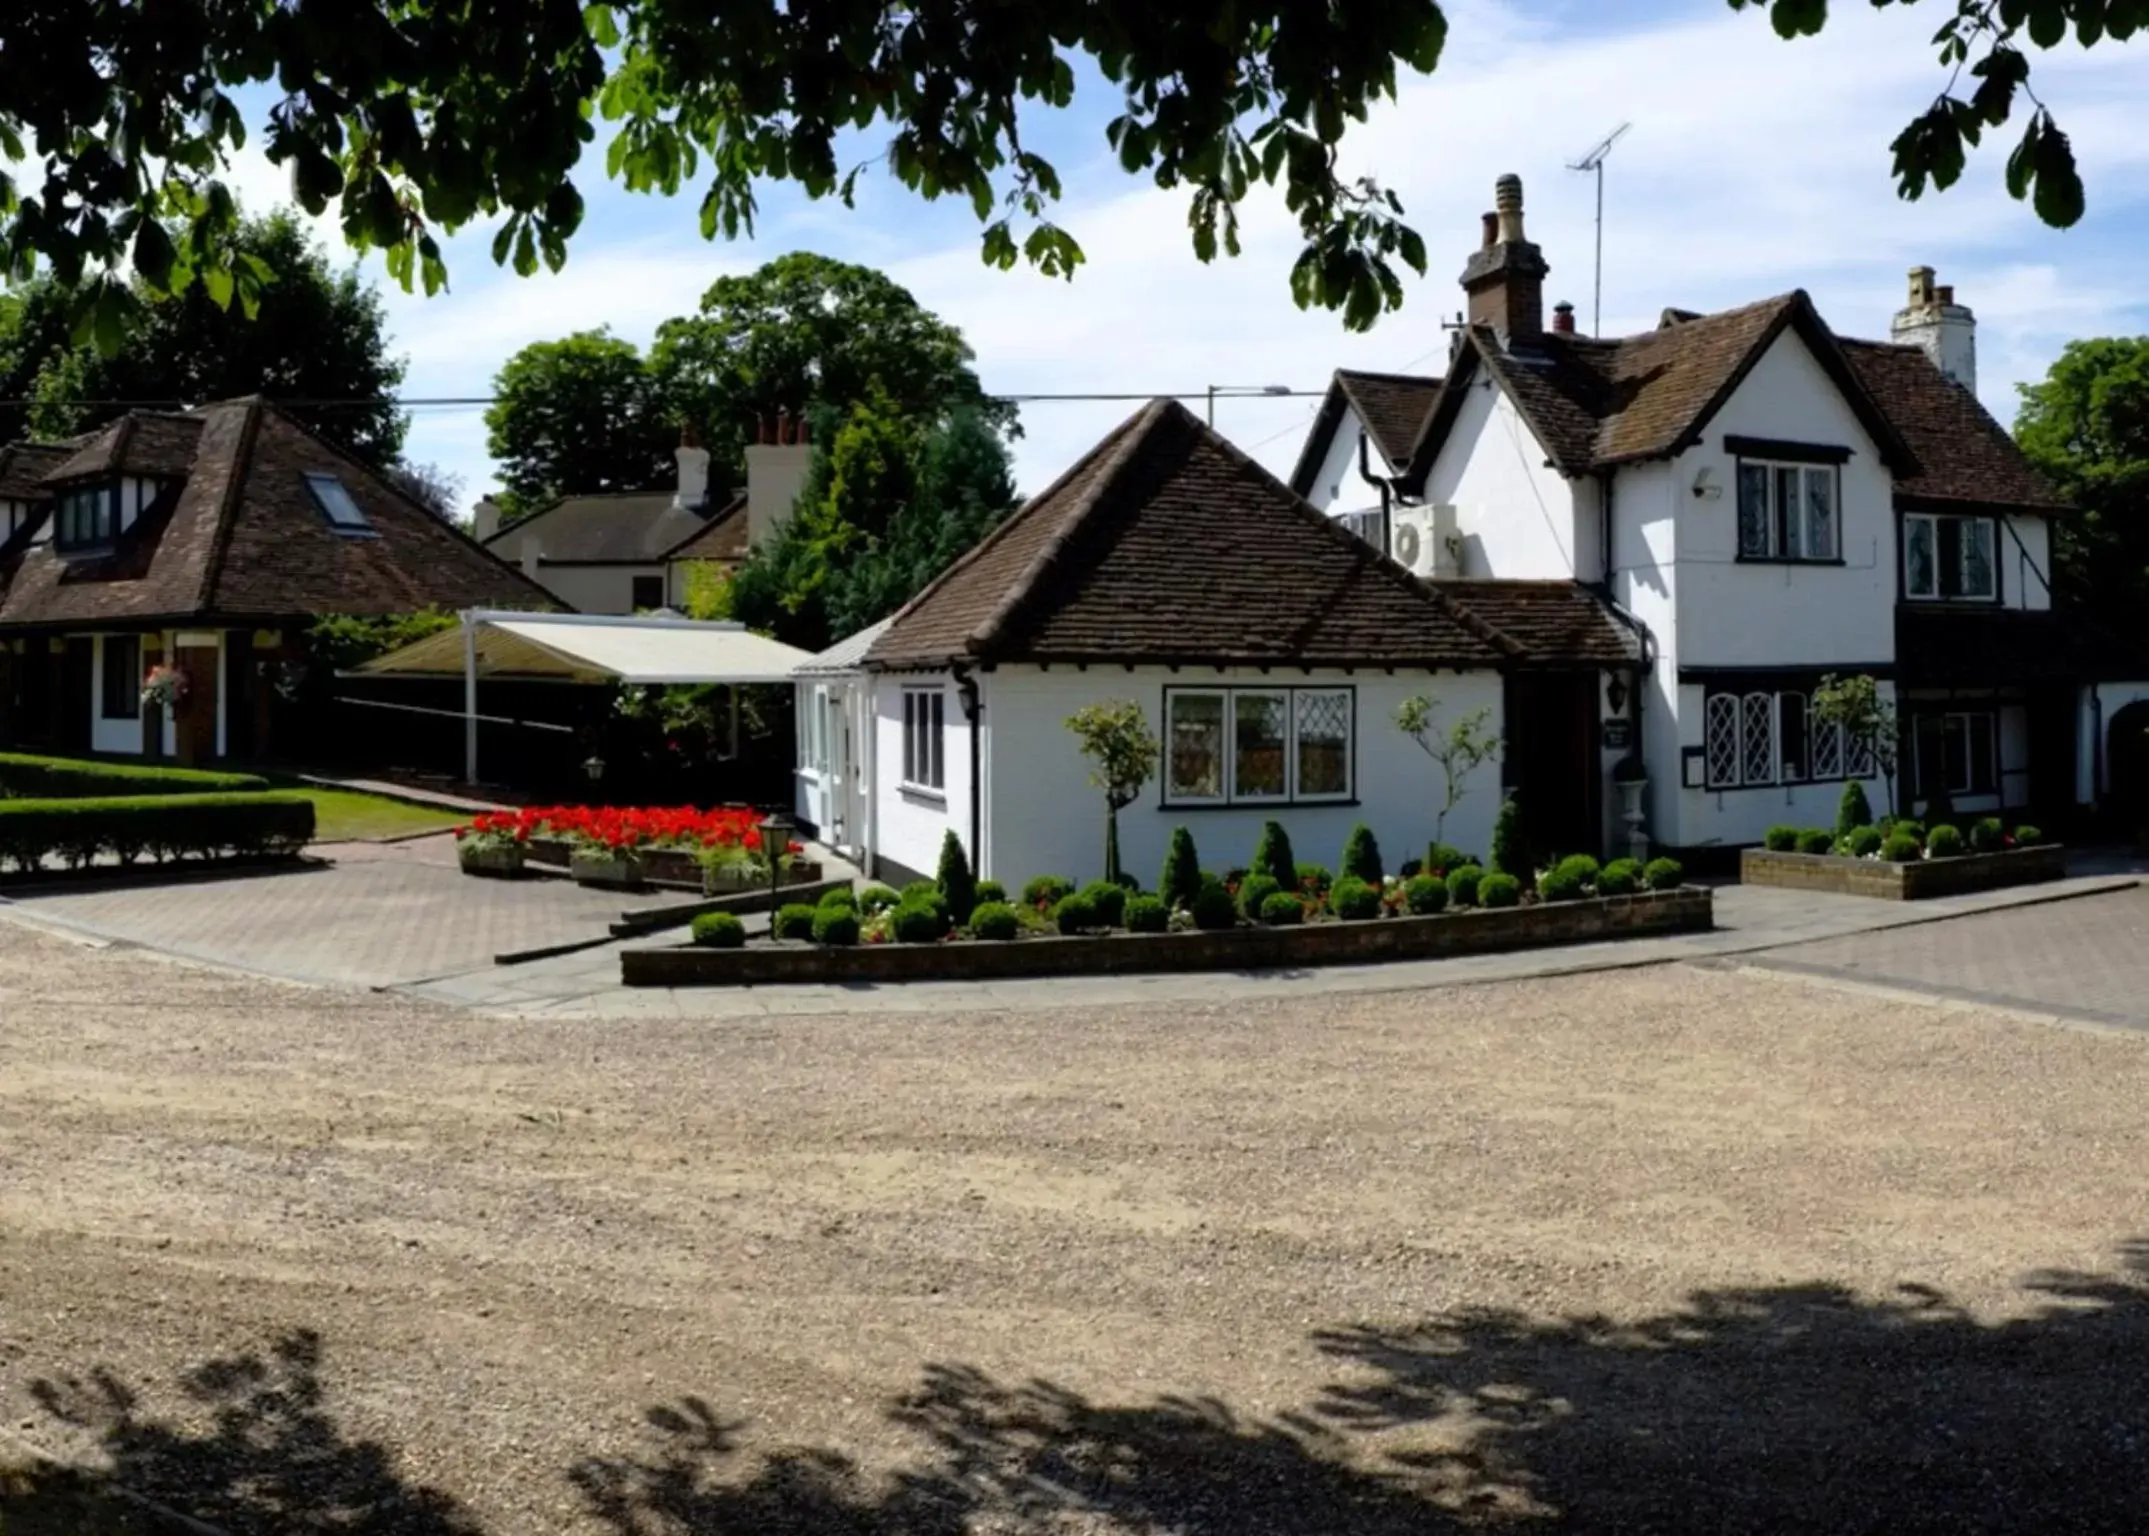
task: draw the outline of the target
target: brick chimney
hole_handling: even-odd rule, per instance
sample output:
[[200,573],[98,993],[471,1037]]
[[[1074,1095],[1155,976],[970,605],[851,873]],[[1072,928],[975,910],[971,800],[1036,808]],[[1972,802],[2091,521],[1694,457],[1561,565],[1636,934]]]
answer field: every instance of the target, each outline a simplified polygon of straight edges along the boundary
[[1460,280],[1467,296],[1467,317],[1469,324],[1489,326],[1511,347],[1533,345],[1543,334],[1542,283],[1550,269],[1538,247],[1525,239],[1522,184],[1518,176],[1506,173],[1496,180],[1496,211],[1484,215],[1483,244],[1470,256]]
[[773,419],[763,415],[757,419],[755,441],[745,449],[747,488],[748,545],[758,545],[764,536],[789,518],[805,480],[811,456],[808,423],[802,415],[795,418],[786,410],[780,410]]
[[480,498],[473,508],[471,534],[472,538],[481,543],[493,537],[501,527],[501,508],[488,494]]
[[1573,334],[1575,330],[1574,307],[1571,302],[1562,301],[1554,305],[1552,331],[1556,334]]
[[1896,343],[1915,345],[1923,349],[1943,374],[1974,394],[1976,388],[1975,321],[1972,310],[1955,302],[1952,285],[1936,285],[1934,268],[1921,265],[1910,270],[1908,277],[1908,304],[1892,318],[1891,337]]
[[677,485],[674,501],[676,507],[699,512],[706,509],[710,454],[701,442],[699,434],[692,422],[682,424],[679,447],[674,451],[677,467]]

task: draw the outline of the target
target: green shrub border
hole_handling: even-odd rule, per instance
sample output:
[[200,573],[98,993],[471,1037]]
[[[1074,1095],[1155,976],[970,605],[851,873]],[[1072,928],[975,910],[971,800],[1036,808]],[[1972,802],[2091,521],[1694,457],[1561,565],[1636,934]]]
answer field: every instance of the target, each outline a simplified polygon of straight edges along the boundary
[[315,812],[312,800],[301,793],[272,791],[263,793],[169,794],[119,797],[0,800],[0,864],[24,874],[42,871],[48,858],[56,858],[69,868],[82,869],[109,854],[122,868],[136,865],[145,855],[160,864],[223,858],[295,857],[315,835]]
[[46,800],[249,793],[269,791],[269,781],[254,775],[168,766],[0,752],[0,798]]

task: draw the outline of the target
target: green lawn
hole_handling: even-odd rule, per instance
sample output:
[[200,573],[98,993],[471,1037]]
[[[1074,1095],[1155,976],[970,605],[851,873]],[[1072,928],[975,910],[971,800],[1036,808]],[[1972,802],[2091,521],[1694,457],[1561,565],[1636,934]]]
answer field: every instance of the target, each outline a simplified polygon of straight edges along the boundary
[[425,807],[354,791],[334,790],[295,784],[289,788],[308,797],[316,804],[316,842],[374,840],[420,832],[444,830],[461,824],[469,818],[457,813]]

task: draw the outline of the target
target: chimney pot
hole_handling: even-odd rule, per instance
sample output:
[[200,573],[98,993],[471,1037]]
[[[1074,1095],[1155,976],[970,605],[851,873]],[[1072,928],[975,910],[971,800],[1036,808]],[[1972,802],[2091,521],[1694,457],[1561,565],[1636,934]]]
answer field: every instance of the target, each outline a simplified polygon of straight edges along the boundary
[[1526,239],[1523,224],[1523,192],[1520,177],[1509,173],[1496,181],[1496,212],[1486,217],[1484,244],[1467,261],[1460,281],[1469,297],[1468,316],[1470,324],[1490,326],[1510,345],[1530,345],[1545,333],[1541,282],[1549,270],[1541,251]]
[[1572,302],[1562,301],[1554,305],[1553,332],[1561,334],[1571,334],[1575,331],[1574,308]]
[[1498,242],[1500,216],[1497,212],[1487,211],[1482,216],[1482,246],[1489,248]]
[[1495,186],[1496,198],[1496,208],[1501,212],[1520,212],[1523,207],[1523,189],[1519,174],[1507,173],[1497,178]]
[[1934,290],[1938,303],[1943,306],[1948,306],[1954,304],[1954,289],[1952,285],[1939,285]]
[[1976,390],[1975,318],[1967,307],[1957,304],[1953,285],[1936,285],[1934,268],[1922,266],[1909,270],[1909,304],[1894,316],[1890,338],[1899,344],[1915,345],[1924,350],[1941,373],[1974,394]]

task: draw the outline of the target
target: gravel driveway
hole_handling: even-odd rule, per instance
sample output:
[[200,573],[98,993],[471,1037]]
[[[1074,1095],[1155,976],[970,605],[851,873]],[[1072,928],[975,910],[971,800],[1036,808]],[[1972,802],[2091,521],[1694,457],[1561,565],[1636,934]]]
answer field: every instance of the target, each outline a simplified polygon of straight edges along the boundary
[[1678,967],[1403,995],[1125,1011],[802,1018],[756,1023],[504,1021],[221,974],[0,925],[0,1470],[0,1529],[11,1535],[120,1527],[100,1483],[29,1471],[20,1443],[115,1464],[126,1482],[238,1532],[591,1533],[1432,1533],[1465,1527],[1598,1531],[2136,1531],[2149,1488],[2148,1308],[2149,1040],[1878,998],[1787,978]]

